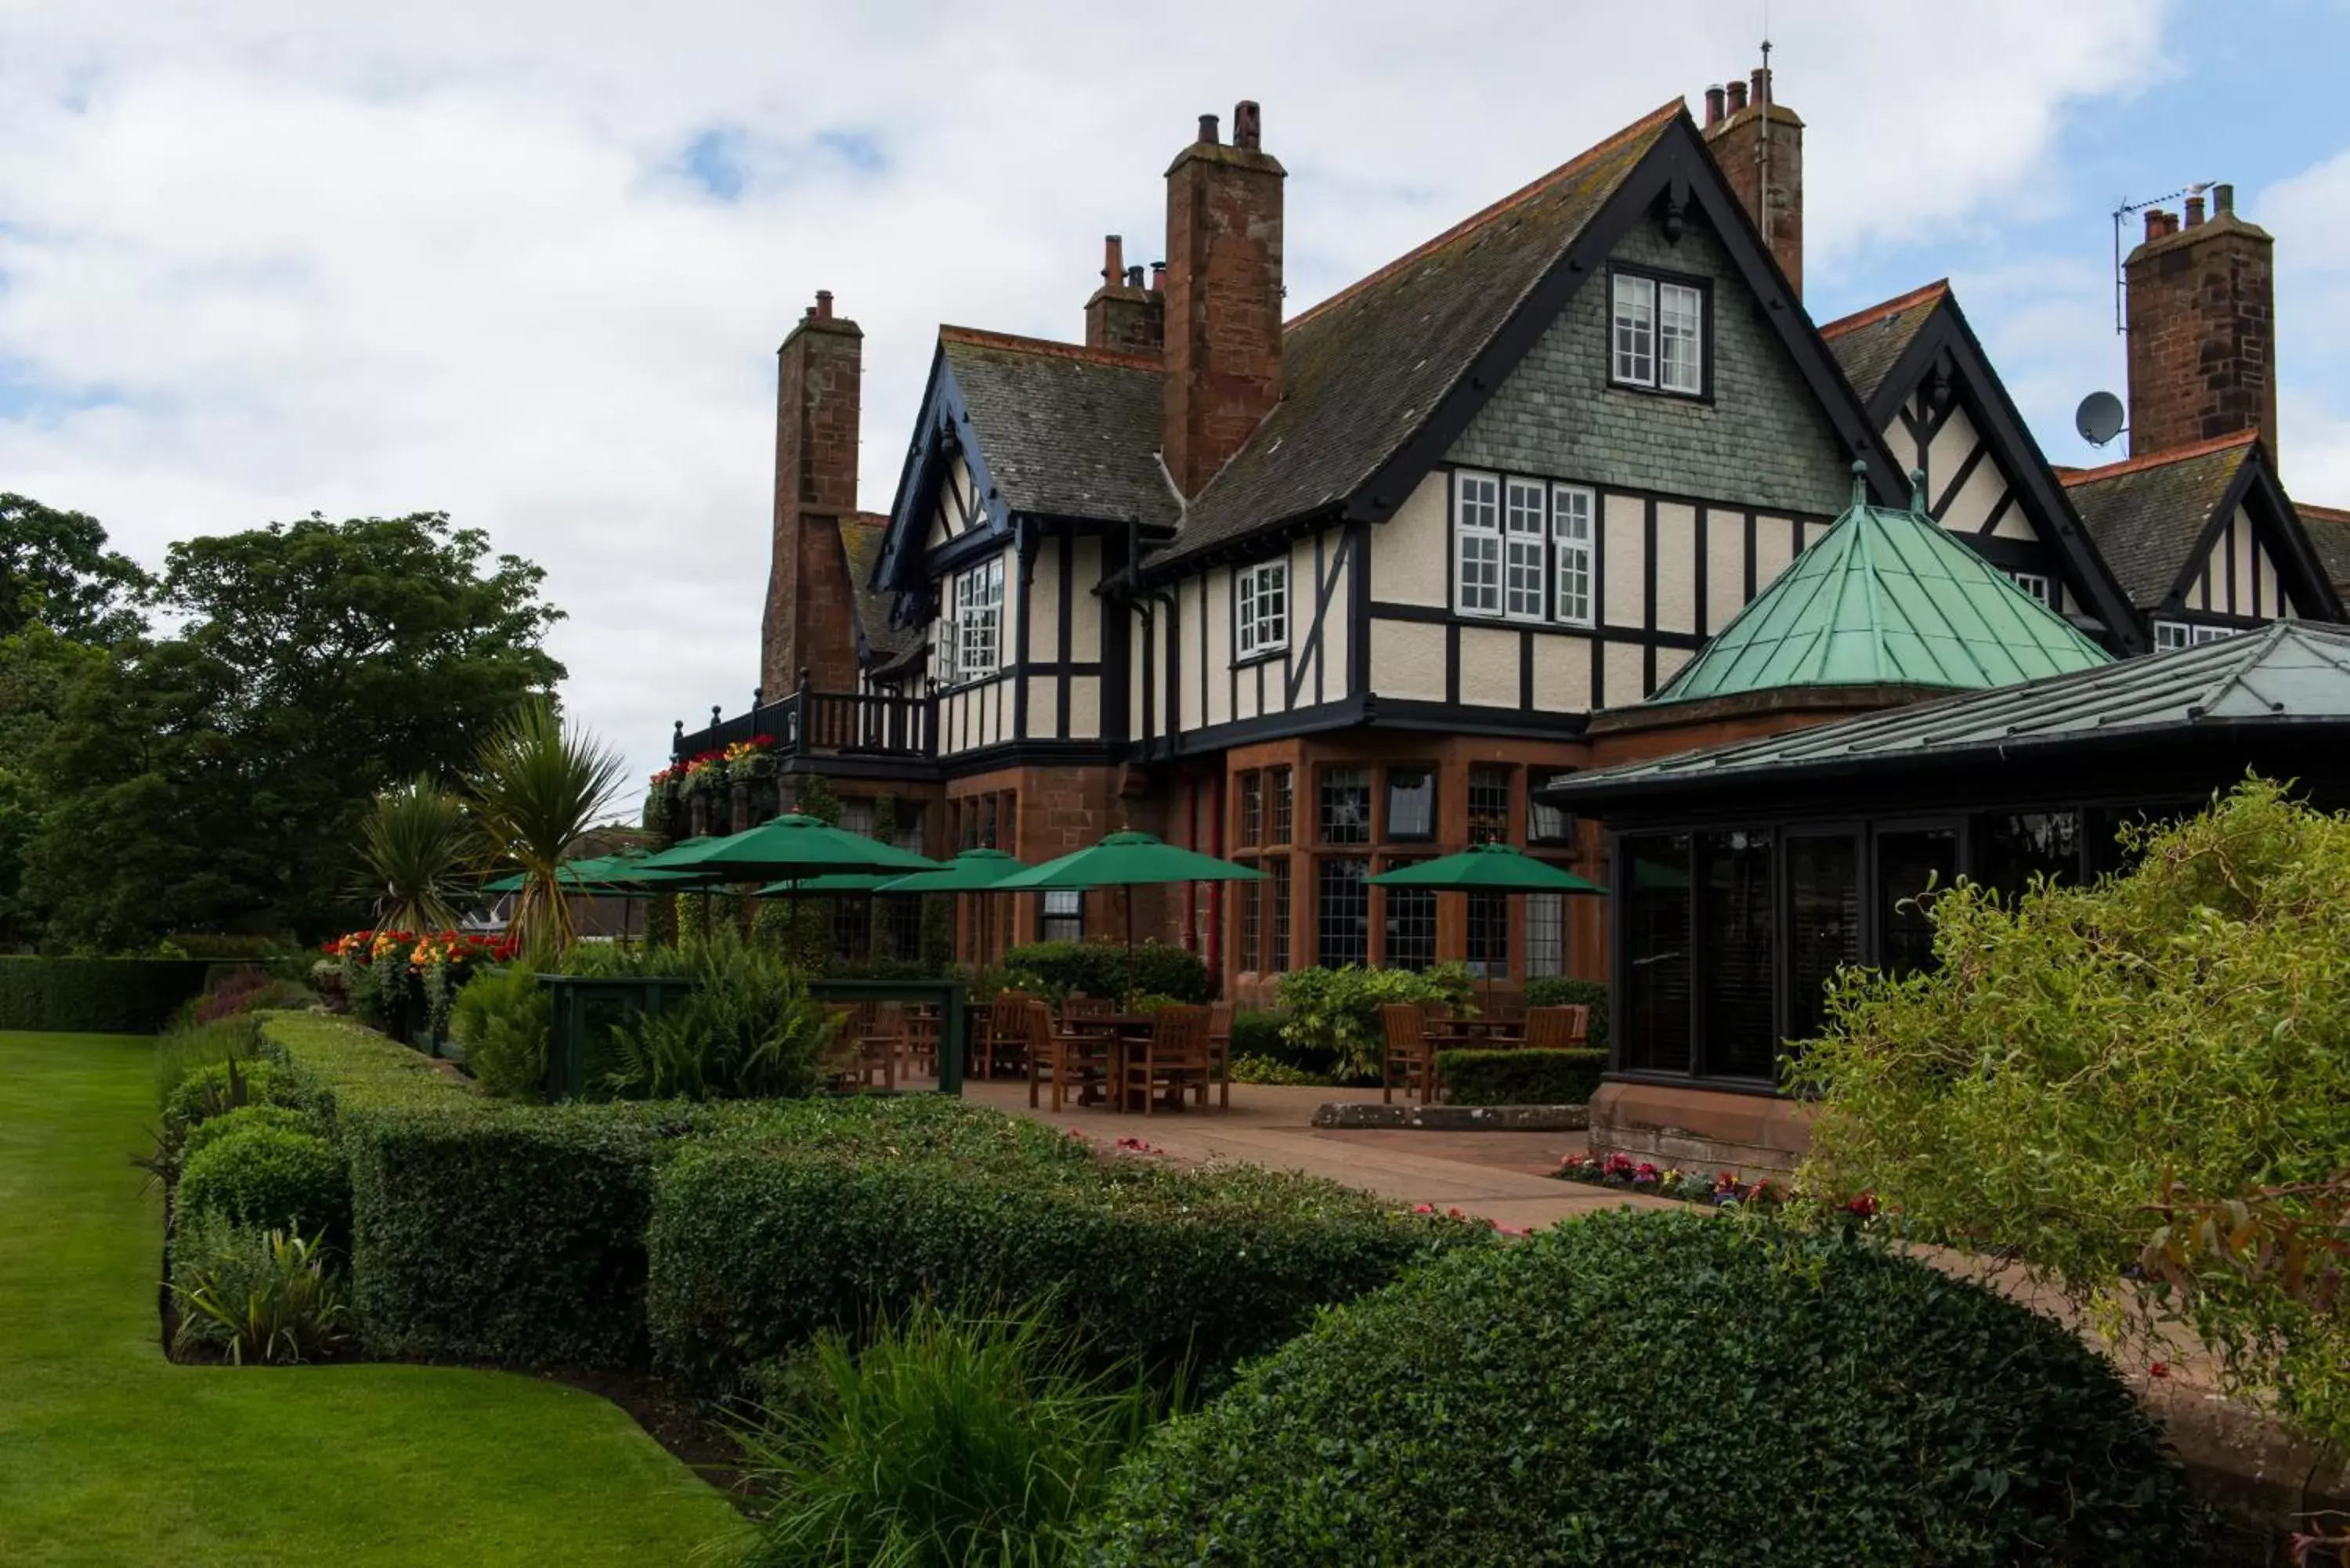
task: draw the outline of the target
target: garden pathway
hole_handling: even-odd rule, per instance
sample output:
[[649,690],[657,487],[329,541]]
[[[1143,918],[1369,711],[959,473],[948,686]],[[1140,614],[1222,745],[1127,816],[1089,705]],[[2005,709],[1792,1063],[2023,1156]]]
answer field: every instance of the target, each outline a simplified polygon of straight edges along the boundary
[[1562,1182],[1544,1174],[1586,1146],[1582,1133],[1386,1131],[1321,1129],[1310,1126],[1316,1107],[1350,1093],[1324,1087],[1233,1085],[1230,1109],[1144,1116],[1103,1109],[1030,1109],[1025,1083],[973,1082],[966,1085],[966,1098],[1074,1131],[1101,1145],[1115,1147],[1119,1139],[1138,1139],[1170,1158],[1185,1160],[1235,1159],[1319,1176],[1405,1203],[1459,1210],[1513,1228],[1535,1229],[1599,1208],[1664,1205],[1667,1200]]

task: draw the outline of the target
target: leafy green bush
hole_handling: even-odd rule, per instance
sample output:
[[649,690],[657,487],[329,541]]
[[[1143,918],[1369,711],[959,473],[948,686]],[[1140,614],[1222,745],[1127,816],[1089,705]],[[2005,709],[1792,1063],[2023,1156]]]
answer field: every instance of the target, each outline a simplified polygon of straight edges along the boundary
[[1308,1322],[1318,1306],[1371,1290],[1433,1251],[1491,1235],[1484,1228],[1393,1213],[1373,1197],[1315,1179],[1245,1166],[1187,1170],[1144,1158],[1097,1159],[1082,1144],[1012,1117],[906,1126],[893,1116],[870,1124],[891,1134],[880,1158],[870,1143],[821,1138],[807,1124],[766,1123],[758,1135],[698,1138],[658,1168],[650,1247],[650,1312],[657,1363],[705,1388],[738,1384],[744,1369],[827,1329],[853,1331],[876,1310],[899,1314],[921,1298],[977,1311],[1045,1302],[1065,1333],[1104,1355],[1164,1370],[1190,1358],[1211,1372],[1268,1348]]
[[154,1034],[170,1023],[185,1004],[203,991],[210,964],[203,960],[156,958],[54,958],[26,955],[0,955],[0,1031]]
[[452,1005],[452,1033],[463,1050],[467,1067],[490,1092],[518,1100],[536,1100],[545,1095],[552,1012],[551,997],[528,963],[519,962],[479,971],[459,992]]
[[699,944],[687,955],[692,989],[661,1012],[637,1014],[616,1029],[606,1087],[618,1097],[649,1099],[772,1099],[805,1097],[817,1086],[816,1058],[837,1026],[835,1013],[810,994],[800,972],[783,953],[730,940]]
[[1300,1086],[1328,1086],[1332,1081],[1326,1076],[1309,1072],[1283,1060],[1268,1056],[1235,1054],[1230,1062],[1230,1076],[1234,1083]]
[[182,1213],[216,1213],[244,1225],[317,1235],[340,1242],[350,1234],[350,1175],[334,1144],[315,1133],[263,1123],[253,1123],[212,1139],[185,1158],[174,1194]]
[[251,1104],[192,1125],[179,1147],[180,1157],[184,1160],[222,1137],[233,1135],[249,1127],[264,1127],[289,1132],[317,1134],[321,1125],[306,1112],[286,1106]]
[[1468,1106],[1577,1105],[1587,1103],[1606,1068],[1607,1054],[1604,1050],[1585,1048],[1552,1050],[1521,1049],[1462,1049],[1438,1052],[1439,1075],[1448,1102]]
[[1332,1563],[1598,1565],[2064,1564],[2113,1568],[2198,1562],[2198,1517],[2179,1468],[2126,1386],[2070,1330],[1972,1284],[1861,1244],[1697,1215],[1615,1212],[1563,1224],[1522,1244],[1451,1255],[1392,1288],[1326,1314],[1310,1332],[1253,1366],[1211,1407],[1159,1429],[1130,1460],[1091,1532],[1089,1562],[1109,1565]]
[[1441,1002],[1459,1009],[1471,1003],[1475,988],[1464,966],[1454,962],[1424,972],[1347,966],[1338,969],[1312,968],[1291,971],[1280,979],[1277,996],[1287,1016],[1283,1031],[1291,1059],[1299,1066],[1345,1081],[1378,1078],[1385,1049],[1379,1008],[1388,1003]]
[[158,1106],[167,1104],[173,1091],[197,1068],[223,1064],[231,1059],[250,1059],[255,1053],[256,1019],[248,1014],[237,1014],[203,1025],[184,1023],[171,1027],[157,1038],[155,1059]]
[[163,1096],[162,1116],[167,1137],[179,1140],[203,1122],[249,1105],[291,1105],[296,1103],[296,1090],[291,1080],[269,1060],[229,1058],[191,1069]]
[[2091,888],[2038,888],[2011,900],[1963,883],[1933,901],[1937,970],[1896,981],[1849,975],[1832,996],[1829,1035],[1805,1046],[1799,1075],[1823,1098],[1802,1183],[1821,1195],[1870,1190],[1918,1236],[2017,1257],[2046,1272],[2120,1333],[2177,1313],[2218,1350],[2233,1386],[2278,1397],[2287,1413],[2334,1441],[2350,1441],[2350,1320],[2294,1300],[2284,1281],[2220,1280],[2190,1294],[2125,1279],[2157,1225],[2147,1205],[2175,1194],[2216,1201],[2324,1181],[2350,1164],[2350,819],[2294,806],[2274,784],[2251,780],[2198,816],[2141,837],[2137,867]]
[[1587,1044],[1591,1048],[1605,1051],[1608,1043],[1610,992],[1607,982],[1555,976],[1533,979],[1526,985],[1526,1003],[1529,1008],[1562,1005],[1583,1005],[1589,1009]]
[[1202,957],[1188,949],[1148,941],[1129,949],[1122,944],[1086,941],[1048,941],[1013,947],[1004,957],[1007,983],[1050,997],[1056,1005],[1071,992],[1117,999],[1143,994],[1161,995],[1186,1003],[1204,1003],[1212,998],[1212,982]]
[[1252,1010],[1238,1010],[1232,1018],[1231,1051],[1233,1057],[1251,1056],[1278,1060],[1285,1055],[1284,1018],[1277,1012]]
[[179,1314],[173,1335],[173,1353],[183,1357],[201,1348],[237,1363],[289,1364],[320,1360],[348,1343],[348,1306],[341,1282],[331,1270],[321,1240],[242,1225],[213,1213],[201,1212],[190,1218],[174,1238],[172,1291]]
[[1149,1428],[1159,1403],[1146,1383],[1090,1373],[1055,1326],[1035,1314],[1006,1320],[957,1321],[925,1304],[865,1337],[862,1348],[837,1333],[820,1335],[796,1367],[797,1398],[768,1408],[744,1441],[745,1469],[775,1501],[745,1563],[752,1568],[831,1568],[849,1564],[922,1568],[1062,1561],[1066,1528],[1100,1492],[1118,1461]]

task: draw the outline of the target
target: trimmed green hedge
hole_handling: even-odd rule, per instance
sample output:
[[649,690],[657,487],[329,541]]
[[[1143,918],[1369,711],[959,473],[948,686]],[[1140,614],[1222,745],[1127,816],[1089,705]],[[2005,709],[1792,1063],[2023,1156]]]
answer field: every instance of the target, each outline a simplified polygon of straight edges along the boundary
[[1546,977],[1529,981],[1526,990],[1526,1004],[1530,1007],[1563,1005],[1584,1005],[1589,1009],[1587,1042],[1588,1047],[1605,1052],[1608,1044],[1610,1016],[1610,992],[1605,981],[1561,977]]
[[1439,1071],[1447,1102],[1468,1106],[1586,1105],[1597,1087],[1607,1065],[1607,1053],[1602,1049],[1575,1048],[1555,1050],[1516,1049],[1461,1049],[1438,1052]]
[[1183,1170],[1147,1158],[1097,1158],[1081,1145],[1035,1125],[994,1117],[972,1129],[895,1143],[885,1159],[847,1142],[826,1146],[795,1134],[702,1139],[656,1171],[650,1308],[657,1366],[702,1389],[723,1390],[822,1328],[858,1332],[879,1312],[896,1317],[922,1299],[988,1309],[1042,1303],[1087,1353],[1166,1369],[1187,1359],[1210,1373],[1271,1348],[1311,1322],[1317,1308],[1371,1291],[1436,1251],[1491,1238],[1485,1226],[1395,1213],[1372,1196],[1312,1179],[1246,1167]]
[[1074,1559],[1108,1568],[1324,1563],[1613,1568],[1617,1565],[2036,1564],[2149,1568],[2202,1562],[2199,1511],[2158,1426],[2073,1330],[1973,1284],[1859,1241],[1741,1226],[1711,1215],[1609,1212],[1562,1224],[1524,1242],[1448,1258],[1391,1289],[1328,1314],[1309,1332],[1253,1366],[1213,1405],[1156,1431],[1128,1462]]
[[1151,941],[1132,947],[1101,941],[1062,941],[1018,945],[1007,950],[1003,965],[1008,983],[1044,993],[1057,1004],[1071,991],[1115,999],[1131,995],[1166,996],[1186,1004],[1210,1002],[1213,983],[1201,956],[1188,950]]
[[84,959],[0,954],[0,1031],[150,1034],[161,1031],[186,1003],[203,992],[212,963],[203,960],[108,958]]

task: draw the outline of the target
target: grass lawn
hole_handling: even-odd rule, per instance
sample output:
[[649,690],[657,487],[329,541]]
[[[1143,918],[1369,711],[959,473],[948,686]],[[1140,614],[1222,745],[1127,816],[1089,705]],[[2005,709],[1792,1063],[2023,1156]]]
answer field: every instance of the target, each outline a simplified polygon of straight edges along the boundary
[[145,1147],[155,1116],[151,1041],[0,1033],[0,1562],[11,1564],[332,1565],[671,1564],[738,1528],[733,1509],[607,1400],[524,1376],[374,1364],[280,1369],[172,1366],[158,1345],[161,1200],[125,1157]]

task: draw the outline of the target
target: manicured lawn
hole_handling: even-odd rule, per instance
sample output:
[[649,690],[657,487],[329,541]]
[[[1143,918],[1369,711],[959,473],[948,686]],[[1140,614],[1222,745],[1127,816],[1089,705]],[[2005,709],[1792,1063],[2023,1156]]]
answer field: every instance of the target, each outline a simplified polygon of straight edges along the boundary
[[672,1564],[737,1528],[733,1509],[606,1400],[525,1376],[450,1369],[363,1365],[285,1369],[173,1366],[158,1346],[161,1200],[127,1160],[154,1120],[153,1044],[142,1040],[0,1033],[0,1563],[382,1566],[391,1564]]

